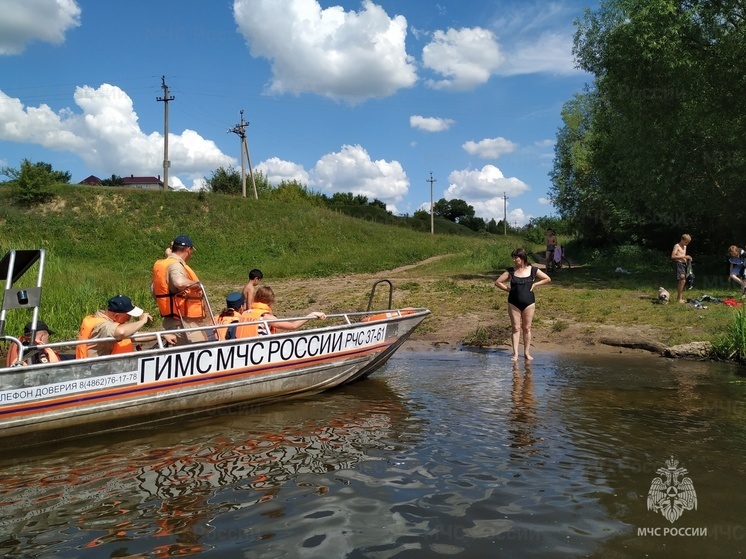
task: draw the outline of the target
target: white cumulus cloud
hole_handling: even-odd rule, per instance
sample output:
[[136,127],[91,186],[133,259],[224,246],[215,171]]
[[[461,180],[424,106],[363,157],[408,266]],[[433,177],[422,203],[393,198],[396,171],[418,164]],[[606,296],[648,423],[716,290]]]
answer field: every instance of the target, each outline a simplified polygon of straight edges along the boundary
[[[0,90],[0,140],[37,144],[53,150],[71,152],[81,157],[94,172],[104,175],[157,175],[162,173],[163,149],[163,135],[157,132],[147,133],[141,130],[131,98],[119,87],[103,83],[99,88],[84,86],[75,88],[74,100],[82,113],[67,108],[55,113],[46,103],[36,107],[24,107],[19,99],[11,98]],[[178,185],[177,175],[181,175],[192,181],[198,180],[215,168],[235,164],[235,159],[222,153],[213,141],[202,138],[197,132],[187,129],[180,134],[169,133],[169,158],[171,165],[169,176],[171,185]]]
[[80,19],[81,9],[74,0],[0,0],[0,47],[0,55],[14,55],[22,53],[30,42],[37,40],[59,45],[65,41],[65,32],[80,25]]
[[418,115],[414,115],[410,117],[410,127],[418,129],[428,132],[438,132],[447,130],[456,122],[451,119],[435,117],[425,117]]
[[444,194],[446,199],[461,199],[474,207],[476,215],[487,220],[493,218],[497,220],[504,218],[505,201],[503,196],[514,197],[527,192],[530,188],[527,184],[515,177],[508,178],[496,167],[492,165],[486,165],[480,170],[473,170],[469,169],[451,172],[448,178],[449,186]]
[[359,145],[344,145],[339,152],[325,154],[310,172],[310,186],[328,192],[349,192],[366,196],[371,200],[378,199],[390,206],[404,198],[408,192],[409,181],[399,161],[372,160],[367,151]]
[[403,16],[390,17],[381,7],[368,0],[364,0],[360,11],[345,11],[340,5],[322,9],[317,0],[234,0],[233,11],[239,30],[246,40],[252,56],[269,59],[272,69],[272,78],[268,90],[278,93],[296,93],[309,92],[335,99],[355,103],[370,98],[382,98],[415,84],[417,79],[414,61],[406,52],[405,43],[407,23]]
[[463,149],[468,153],[483,158],[497,158],[504,154],[513,152],[517,149],[518,145],[502,137],[495,138],[487,138],[478,142],[468,141],[462,145]]
[[296,181],[304,185],[308,185],[309,181],[309,177],[308,173],[303,166],[296,163],[282,160],[276,156],[259,163],[256,167],[257,170],[262,172],[270,184],[277,185],[283,181],[291,182]]
[[429,86],[438,89],[469,90],[487,82],[504,61],[497,39],[491,31],[478,27],[473,28],[451,29],[444,31],[435,31],[431,42],[423,48],[422,57],[424,66],[443,76],[442,79],[426,81]]

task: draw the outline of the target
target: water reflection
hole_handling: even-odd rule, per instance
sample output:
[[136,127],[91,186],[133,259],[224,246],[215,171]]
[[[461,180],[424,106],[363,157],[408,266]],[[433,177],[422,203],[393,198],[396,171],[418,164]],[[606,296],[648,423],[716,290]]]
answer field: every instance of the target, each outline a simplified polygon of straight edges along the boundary
[[[43,540],[45,549],[53,549],[57,558],[65,555],[100,557],[165,557],[190,555],[209,549],[204,540],[211,530],[210,521],[214,516],[274,501],[283,485],[302,476],[315,477],[377,459],[368,452],[392,435],[392,425],[406,416],[406,408],[385,383],[371,378],[364,389],[345,389],[324,398],[323,403],[309,399],[265,407],[234,408],[231,412],[181,427],[159,428],[157,432],[142,431],[114,435],[85,443],[73,452],[68,448],[53,448],[0,462],[0,530],[8,536],[0,544],[1,553],[15,555]],[[278,519],[286,515],[286,505],[281,502],[262,513]],[[321,496],[329,490],[323,484],[299,482],[315,494]],[[274,537],[271,531],[257,535],[260,540]]]
[[[0,556],[73,558],[206,556],[223,557],[270,557],[429,558],[439,554],[466,557],[595,557],[688,556],[731,557],[742,551],[746,530],[742,519],[746,498],[738,488],[746,473],[746,384],[729,367],[651,359],[609,359],[536,355],[534,362],[513,364],[502,352],[403,352],[394,356],[378,376],[338,391],[267,407],[250,407],[169,426],[153,426],[0,460]],[[670,528],[671,522],[645,504],[652,479],[672,453],[688,471],[697,493],[698,507],[676,520],[675,527],[708,527],[707,537],[656,538],[637,535],[640,528]]]
[[[511,441],[511,447],[527,454],[535,453],[536,449],[531,448],[540,439],[536,437],[535,432],[537,420],[536,399],[534,394],[533,375],[530,362],[525,362],[525,372],[521,372],[519,363],[514,362],[512,367],[511,410],[509,417],[510,421],[509,433]],[[519,454],[513,453],[511,457],[516,458]]]

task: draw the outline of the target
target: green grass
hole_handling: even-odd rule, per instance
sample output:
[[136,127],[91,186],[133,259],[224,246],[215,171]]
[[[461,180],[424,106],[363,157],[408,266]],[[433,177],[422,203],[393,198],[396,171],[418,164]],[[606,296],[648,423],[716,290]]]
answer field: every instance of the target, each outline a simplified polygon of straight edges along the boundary
[[[117,188],[57,186],[55,200],[31,210],[10,204],[8,189],[0,187],[0,254],[12,249],[45,248],[47,253],[41,317],[57,331],[56,340],[75,338],[82,317],[105,305],[107,298],[123,292],[153,315],[158,315],[149,290],[152,265],[175,236],[184,232],[194,239],[197,249],[192,262],[216,307],[227,293],[244,285],[250,268],[261,268],[267,280],[322,278],[395,269],[433,258],[418,268],[398,273],[397,292],[403,293],[407,305],[429,307],[434,315],[422,328],[434,328],[438,320],[450,320],[474,309],[490,310],[498,324],[505,321],[505,295],[496,291],[492,282],[511,263],[510,252],[520,245],[532,254],[543,254],[543,247],[513,236],[457,235],[459,227],[437,235],[364,219],[357,219],[340,212],[300,202],[284,202],[248,199],[212,194],[201,196],[179,192],[150,192]],[[739,337],[746,329],[732,307],[712,303],[704,310],[678,304],[656,304],[657,287],[665,286],[675,298],[674,272],[667,254],[658,254],[634,247],[621,247],[611,254],[571,255],[573,269],[556,271],[552,284],[539,290],[536,325],[548,324],[558,333],[579,322],[589,330],[605,325],[651,327],[660,331],[664,345],[703,340],[717,343],[732,338],[733,348],[723,347],[720,356],[743,360],[744,350]],[[695,266],[695,288],[685,296],[738,297],[736,289],[727,283],[727,270],[717,264]],[[473,338],[478,345],[485,345],[492,335],[504,336],[503,329],[481,324],[475,333],[464,332],[465,339]],[[361,296],[342,291],[326,312],[350,311]],[[30,316],[24,311],[9,311],[5,331],[18,335]],[[284,311],[314,305],[318,299],[312,291],[294,294]],[[16,287],[32,286],[34,282],[29,273]],[[631,273],[616,273],[617,266]]]
[[[123,292],[153,315],[158,314],[149,290],[152,265],[178,233],[189,234],[197,248],[191,262],[215,302],[228,292],[243,285],[251,268],[260,268],[267,279],[318,278],[354,273],[370,273],[412,264],[436,255],[457,254],[456,265],[475,272],[496,254],[509,249],[498,248],[505,239],[450,234],[436,235],[355,218],[328,209],[301,202],[266,201],[211,194],[202,197],[182,192],[153,192],[124,189],[60,185],[55,187],[55,200],[30,210],[11,204],[8,189],[0,188],[0,254],[12,249],[46,249],[42,318],[54,326],[58,339],[75,337],[82,317],[103,306],[109,297]],[[8,312],[7,332],[18,333],[30,316],[24,312]],[[20,283],[34,284],[28,273]]]

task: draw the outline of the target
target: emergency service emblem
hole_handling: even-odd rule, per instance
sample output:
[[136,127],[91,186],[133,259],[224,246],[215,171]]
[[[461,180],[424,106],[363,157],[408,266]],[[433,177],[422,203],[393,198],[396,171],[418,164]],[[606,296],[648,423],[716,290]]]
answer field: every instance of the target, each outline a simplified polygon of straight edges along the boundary
[[689,473],[685,468],[678,466],[679,462],[672,457],[666,461],[666,468],[657,468],[656,472],[660,477],[653,478],[647,497],[647,506],[648,510],[659,512],[673,524],[682,515],[685,510],[697,510],[697,496],[692,481],[689,477],[682,477]]

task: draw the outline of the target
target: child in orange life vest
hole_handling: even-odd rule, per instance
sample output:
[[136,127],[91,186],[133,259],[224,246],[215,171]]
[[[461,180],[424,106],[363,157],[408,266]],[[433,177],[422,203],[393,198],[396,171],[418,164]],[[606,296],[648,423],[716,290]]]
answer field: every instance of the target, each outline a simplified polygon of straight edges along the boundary
[[[216,319],[216,326],[227,325],[240,322],[241,314],[245,309],[244,304],[245,303],[244,296],[238,292],[232,292],[226,298],[226,307]],[[217,329],[218,336],[219,340],[236,339],[236,327],[220,328]]]
[[295,330],[309,320],[315,318],[322,320],[326,318],[325,313],[315,311],[303,318],[294,320],[289,320],[274,322],[269,324],[270,332],[267,332],[260,320],[274,320],[278,318],[272,314],[272,306],[275,301],[275,296],[273,290],[268,286],[260,286],[256,291],[254,301],[250,309],[242,314],[241,319],[241,324],[238,328],[236,334],[237,338],[253,337],[259,335],[266,335],[270,333],[274,333],[279,330]]
[[[35,345],[44,345],[49,343],[49,336],[54,333],[44,321],[38,321],[33,344],[29,344],[32,327],[32,322],[27,323],[24,328],[24,334],[20,339],[24,346]],[[22,361],[22,365],[59,362],[61,359],[59,354],[51,348],[44,348],[33,353],[29,358]],[[17,361],[18,355],[18,347],[15,343],[9,347],[6,359],[6,366],[11,366]]]
[[[78,338],[80,340],[91,340],[109,338],[115,339],[91,344],[80,344],[76,346],[76,359],[129,352],[136,350],[130,337],[139,331],[147,322],[152,321],[152,316],[133,304],[130,298],[124,295],[118,295],[108,300],[106,310],[100,310],[95,313],[84,318],[82,322]],[[171,345],[177,340],[173,334],[164,334],[163,339]],[[155,335],[136,338],[138,342],[154,341],[158,339]],[[129,322],[132,317],[137,318],[136,322]]]

